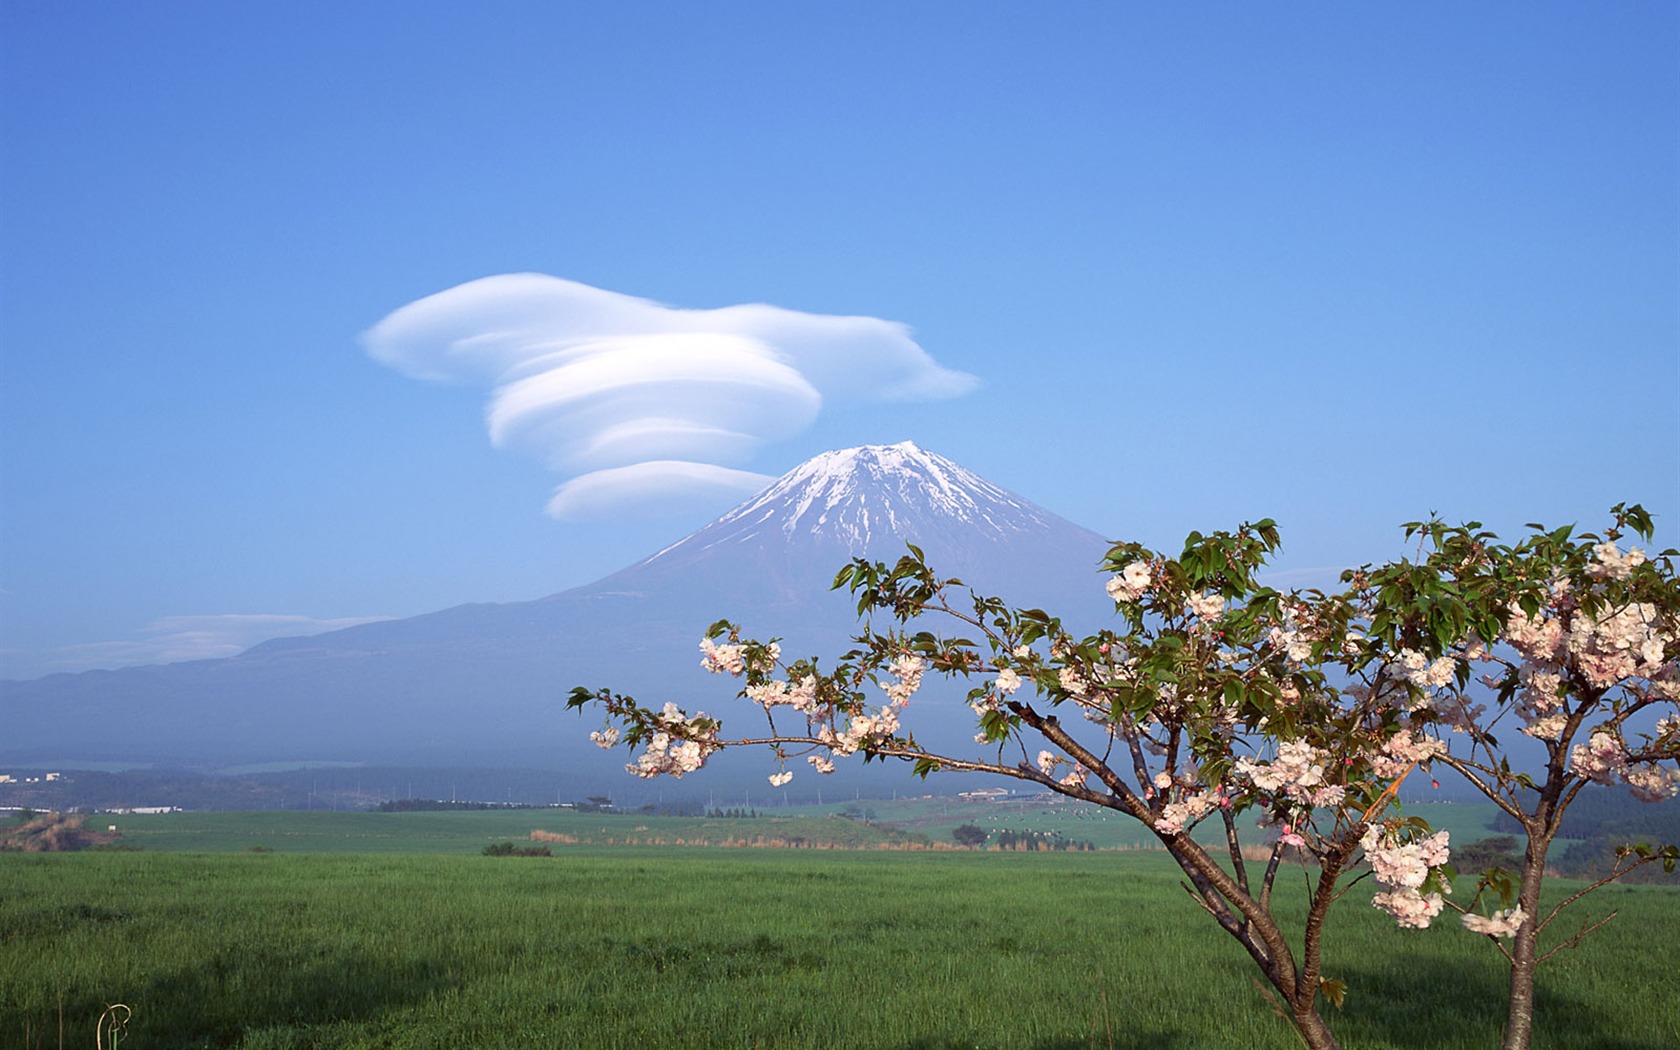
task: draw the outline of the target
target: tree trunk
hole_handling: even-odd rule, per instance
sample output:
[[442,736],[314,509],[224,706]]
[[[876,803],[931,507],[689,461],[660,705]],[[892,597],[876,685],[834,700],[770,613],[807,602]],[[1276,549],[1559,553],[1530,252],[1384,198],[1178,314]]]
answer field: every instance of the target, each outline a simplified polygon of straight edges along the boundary
[[1534,994],[1538,949],[1540,895],[1550,837],[1530,833],[1518,901],[1525,917],[1514,939],[1509,985],[1508,1014],[1502,1050],[1529,1050],[1534,1025]]
[[1294,1014],[1294,1021],[1309,1050],[1340,1050],[1340,1045],[1316,1010],[1309,1008],[1307,1012]]

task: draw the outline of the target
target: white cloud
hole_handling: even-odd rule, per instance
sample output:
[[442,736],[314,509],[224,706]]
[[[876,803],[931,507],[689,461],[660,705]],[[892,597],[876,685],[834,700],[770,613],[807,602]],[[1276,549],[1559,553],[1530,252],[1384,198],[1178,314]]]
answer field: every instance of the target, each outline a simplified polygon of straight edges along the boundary
[[9,650],[5,677],[24,678],[56,673],[171,663],[235,656],[256,644],[273,638],[313,635],[385,619],[381,617],[320,619],[306,616],[285,614],[177,615],[158,619],[138,633],[138,638],[64,646],[33,658],[18,650]]
[[572,475],[548,504],[549,513],[560,518],[656,513],[750,494],[770,479],[726,466],[743,462],[763,444],[802,432],[826,406],[859,401],[925,400],[960,396],[978,385],[974,376],[940,367],[911,337],[905,325],[870,317],[813,315],[761,304],[688,311],[538,273],[486,277],[427,297],[394,311],[363,336],[370,356],[407,375],[424,380],[487,384],[492,389],[486,421],[493,444],[532,452],[557,471]]
[[546,509],[552,516],[569,520],[651,516],[671,506],[714,505],[720,501],[746,499],[776,481],[772,476],[689,461],[658,460],[591,472],[560,485]]

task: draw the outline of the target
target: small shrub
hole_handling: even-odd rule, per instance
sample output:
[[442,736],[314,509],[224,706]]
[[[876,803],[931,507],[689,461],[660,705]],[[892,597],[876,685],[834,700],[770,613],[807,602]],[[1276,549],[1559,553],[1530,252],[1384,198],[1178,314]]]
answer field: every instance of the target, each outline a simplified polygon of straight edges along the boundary
[[510,841],[486,845],[482,851],[482,855],[493,856],[551,857],[552,853],[548,846],[539,846],[517,847]]

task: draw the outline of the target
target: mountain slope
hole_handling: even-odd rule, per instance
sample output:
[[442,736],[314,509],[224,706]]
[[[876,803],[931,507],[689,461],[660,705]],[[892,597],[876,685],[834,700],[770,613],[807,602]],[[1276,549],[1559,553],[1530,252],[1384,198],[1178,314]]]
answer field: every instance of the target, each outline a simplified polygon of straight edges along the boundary
[[891,561],[905,553],[907,542],[918,545],[936,571],[1022,602],[1034,599],[1018,592],[1043,592],[1045,579],[1063,585],[1071,576],[1086,584],[1107,545],[1103,538],[991,483],[943,457],[905,442],[889,446],[867,446],[824,453],[790,471],[767,489],[681,541],[585,590],[637,592],[663,589],[679,582],[766,606],[808,602],[814,592],[828,587],[836,571],[855,556]]
[[788,652],[833,654],[856,625],[850,598],[828,590],[835,571],[855,555],[892,560],[914,541],[936,569],[1016,602],[1097,614],[1105,602],[1094,569],[1105,541],[943,459],[906,443],[827,452],[791,471],[768,489],[676,544],[598,582],[529,602],[463,606],[409,619],[377,622],[311,637],[274,639],[233,658],[0,683],[0,758],[220,763],[301,759],[454,763],[580,763],[610,771],[623,759],[584,746],[585,724],[561,714],[563,693],[573,684],[610,685],[645,696],[662,695],[716,710],[733,689],[698,671],[696,643],[706,624],[726,615],[761,635],[780,635]]

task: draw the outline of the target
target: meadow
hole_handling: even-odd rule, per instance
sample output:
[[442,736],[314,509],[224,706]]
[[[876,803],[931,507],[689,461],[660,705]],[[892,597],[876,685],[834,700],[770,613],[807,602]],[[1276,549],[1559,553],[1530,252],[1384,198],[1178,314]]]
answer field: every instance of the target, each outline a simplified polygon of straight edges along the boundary
[[[475,852],[490,841],[526,839],[534,829],[554,832],[583,845],[673,845],[680,841],[715,845],[759,838],[864,849],[893,844],[950,845],[954,827],[970,823],[989,831],[1028,829],[1105,849],[1142,849],[1157,846],[1152,836],[1133,820],[1086,806],[1030,799],[1000,803],[966,803],[946,798],[903,798],[766,808],[751,819],[687,817],[632,813],[595,813],[548,807],[472,811],[348,812],[266,810],[90,816],[88,827],[118,827],[125,845],[148,850],[216,852],[267,849],[294,852],[435,853]],[[1457,845],[1493,834],[1488,827],[1496,811],[1490,803],[1409,805],[1404,812],[1424,816],[1435,828],[1448,830]],[[1209,824],[1201,834],[1217,842],[1223,833]]]
[[[123,1047],[799,1047],[1242,1048],[1284,1050],[1299,1045],[1250,978],[1248,959],[1194,909],[1166,856],[1152,852],[1022,853],[555,845],[553,857],[484,857],[483,845],[528,834],[534,811],[461,814],[192,814],[113,818],[143,850],[0,856],[0,1046],[94,1047],[94,1021],[110,1002],[134,1009]],[[1457,928],[1401,931],[1367,904],[1363,885],[1333,917],[1326,971],[1351,987],[1332,1023],[1348,1048],[1467,1048],[1497,1045],[1503,972],[1497,952]],[[1680,941],[1680,889],[1642,886],[1600,890],[1586,910],[1621,915],[1541,971],[1539,1047],[1653,1050],[1680,1045],[1671,946]],[[653,817],[570,814],[574,830],[654,832]]]

